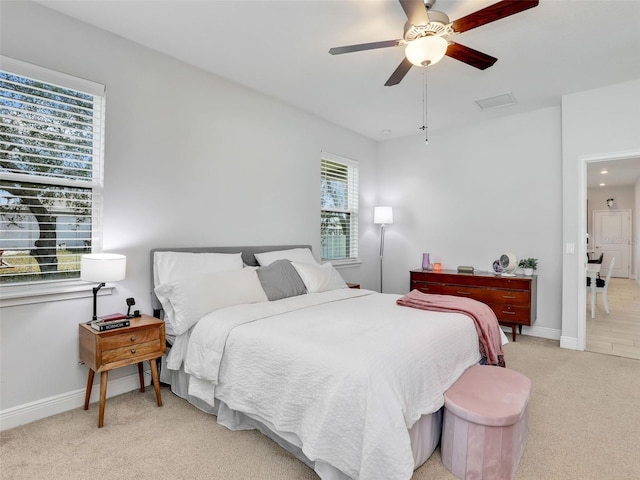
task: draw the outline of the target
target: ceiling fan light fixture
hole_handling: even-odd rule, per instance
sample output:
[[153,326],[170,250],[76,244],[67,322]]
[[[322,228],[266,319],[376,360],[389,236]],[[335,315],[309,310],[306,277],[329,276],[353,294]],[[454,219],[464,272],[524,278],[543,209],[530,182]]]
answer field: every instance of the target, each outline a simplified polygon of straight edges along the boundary
[[405,54],[407,59],[415,66],[426,66],[435,64],[443,58],[447,51],[448,43],[442,36],[428,35],[416,39],[407,44],[405,48]]

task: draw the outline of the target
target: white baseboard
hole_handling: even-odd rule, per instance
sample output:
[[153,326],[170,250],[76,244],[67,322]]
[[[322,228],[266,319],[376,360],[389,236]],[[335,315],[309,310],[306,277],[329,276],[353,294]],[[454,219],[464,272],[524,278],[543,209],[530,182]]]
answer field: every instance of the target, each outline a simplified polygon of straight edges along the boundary
[[560,339],[560,347],[563,348],[575,350],[578,350],[578,339],[575,337],[562,336]]
[[[85,388],[73,391],[39,400],[0,411],[0,431],[2,431],[83,406],[84,404]],[[140,388],[137,372],[134,374],[108,381],[107,398],[122,394]],[[93,385],[91,395],[92,403],[99,401],[100,395],[100,386],[99,381]],[[144,377],[145,386],[151,384],[151,376],[145,372]]]
[[561,340],[561,331],[557,329],[545,327],[539,327],[534,325],[530,327],[523,327],[523,333],[526,333],[528,335],[555,340]]
[[[559,340],[561,337],[561,330],[545,327],[540,327],[534,326],[530,327],[524,326],[523,329],[523,334],[538,337],[554,340]],[[511,327],[502,326],[503,331],[511,341]],[[516,340],[517,342],[517,335]]]

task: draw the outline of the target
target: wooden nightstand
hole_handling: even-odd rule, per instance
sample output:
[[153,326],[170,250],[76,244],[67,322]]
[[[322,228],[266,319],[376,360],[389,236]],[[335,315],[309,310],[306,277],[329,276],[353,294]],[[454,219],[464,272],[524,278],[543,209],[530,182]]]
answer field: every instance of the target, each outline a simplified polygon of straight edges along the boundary
[[99,332],[82,322],[79,326],[79,348],[80,358],[89,368],[87,384],[85,396],[84,409],[88,409],[95,372],[100,372],[100,401],[98,426],[103,427],[104,413],[108,376],[108,371],[117,368],[137,363],[141,389],[144,393],[144,386],[142,362],[146,360],[150,361],[153,382],[158,406],[162,406],[162,402],[157,367],[155,360],[163,355],[165,351],[165,325],[164,321],[145,315],[130,319],[130,326],[103,332]]

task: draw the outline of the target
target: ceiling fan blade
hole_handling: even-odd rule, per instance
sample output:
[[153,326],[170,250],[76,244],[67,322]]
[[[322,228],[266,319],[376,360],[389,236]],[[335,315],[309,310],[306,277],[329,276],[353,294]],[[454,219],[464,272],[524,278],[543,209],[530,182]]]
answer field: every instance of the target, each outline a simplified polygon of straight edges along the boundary
[[486,24],[523,11],[535,7],[539,4],[539,0],[504,0],[477,11],[452,22],[452,27],[455,32],[460,33]]
[[390,86],[397,85],[406,75],[413,65],[408,59],[404,58],[400,64],[389,78],[385,84],[385,86]]
[[417,25],[427,25],[429,21],[428,13],[423,0],[399,0],[400,3],[407,17],[410,24]]
[[367,50],[398,46],[403,45],[404,41],[399,39],[397,40],[381,41],[355,45],[338,47],[334,47],[329,50],[329,53],[333,55],[348,53]]
[[483,70],[492,66],[498,59],[458,43],[450,42],[445,55],[470,65],[476,68]]

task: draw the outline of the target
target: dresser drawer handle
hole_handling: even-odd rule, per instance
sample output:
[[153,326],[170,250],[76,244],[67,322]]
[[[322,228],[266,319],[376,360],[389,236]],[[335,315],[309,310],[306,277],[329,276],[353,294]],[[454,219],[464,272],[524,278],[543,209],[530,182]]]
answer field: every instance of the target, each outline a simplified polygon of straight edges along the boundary
[[132,342],[136,341],[136,338],[133,334],[130,338],[131,343]]
[[131,354],[135,354],[136,353],[136,349],[131,349]]
[[469,295],[473,294],[470,292],[462,291],[458,291],[455,293],[465,295]]
[[502,311],[503,314],[514,315],[517,313],[515,312]]
[[503,294],[503,298],[508,299],[514,299],[518,298],[516,296],[504,295]]

